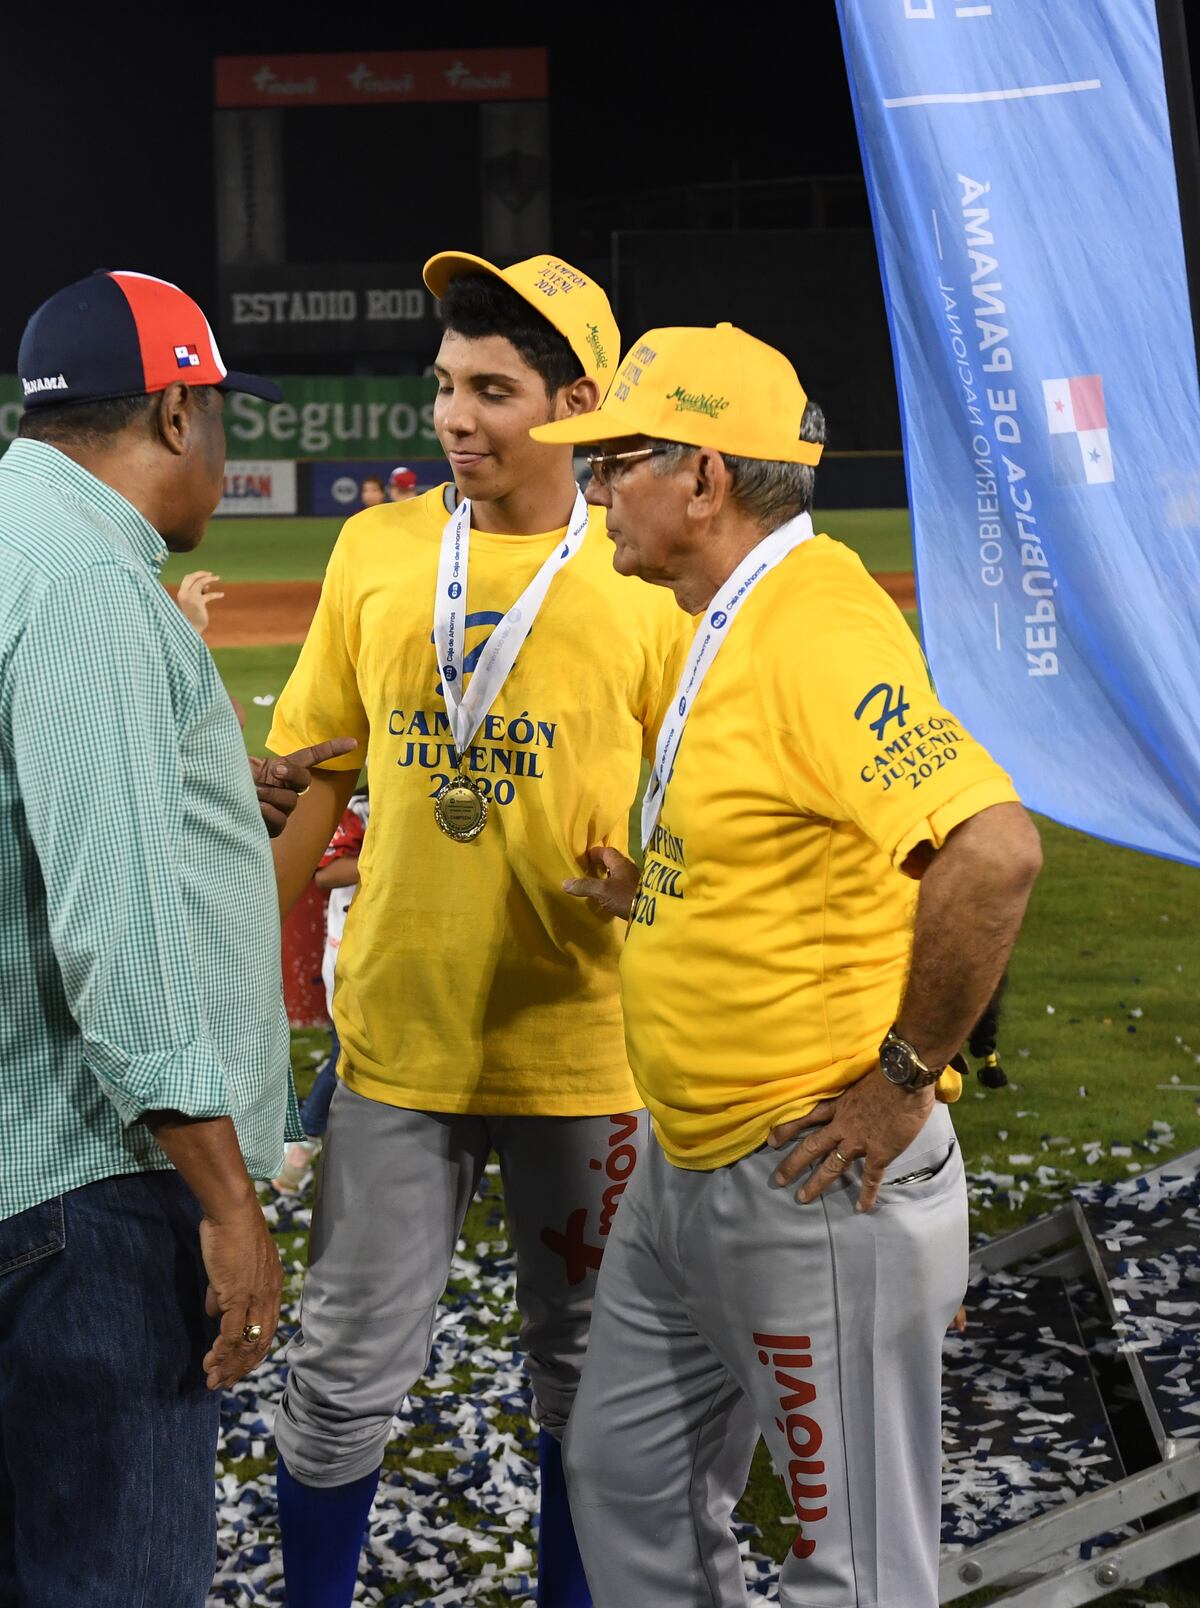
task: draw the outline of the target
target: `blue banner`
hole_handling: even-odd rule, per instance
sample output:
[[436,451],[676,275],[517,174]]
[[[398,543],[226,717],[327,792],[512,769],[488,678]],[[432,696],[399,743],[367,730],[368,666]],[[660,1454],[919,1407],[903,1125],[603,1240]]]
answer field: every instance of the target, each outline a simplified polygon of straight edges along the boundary
[[453,478],[445,460],[415,459],[393,460],[323,460],[314,462],[311,467],[311,501],[310,512],[314,515],[348,517],[362,507],[362,481],[369,477],[380,479],[385,485],[392,470],[399,466],[409,467],[418,475],[418,489],[422,491]]
[[900,398],[924,644],[941,696],[1005,766],[1030,807],[1102,838],[1200,865],[1200,393],[1154,0],[837,0],[889,313]]

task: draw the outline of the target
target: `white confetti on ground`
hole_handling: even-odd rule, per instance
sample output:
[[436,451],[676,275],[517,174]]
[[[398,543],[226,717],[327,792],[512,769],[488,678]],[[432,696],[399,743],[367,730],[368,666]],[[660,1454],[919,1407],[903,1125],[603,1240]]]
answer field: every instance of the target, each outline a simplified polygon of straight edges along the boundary
[[[354,1603],[413,1608],[466,1608],[487,1603],[533,1608],[537,1486],[527,1384],[513,1324],[497,1341],[494,1316],[513,1312],[514,1265],[497,1218],[497,1238],[477,1246],[477,1256],[456,1256],[425,1383],[398,1419],[370,1525]],[[968,1298],[972,1316],[967,1336],[948,1336],[944,1394],[943,1543],[953,1552],[1114,1477],[1104,1436],[1073,1396],[1071,1382],[1079,1354],[1078,1336],[1045,1319],[1028,1281],[997,1273],[984,1280]],[[1132,1309],[1109,1344],[1140,1353],[1176,1412],[1165,1415],[1174,1434],[1200,1435],[1194,1402],[1200,1357],[1200,1202],[1194,1177],[1150,1186],[1146,1179],[1079,1191],[1092,1207],[1103,1209],[1114,1288]],[[273,1458],[272,1427],[285,1379],[281,1345],[269,1361],[224,1400],[217,1480],[218,1566],[208,1608],[253,1608],[284,1603],[272,1470],[263,1471],[262,1460]],[[1063,1175],[1043,1165],[1022,1174],[972,1173],[973,1198],[1020,1204],[1029,1188],[1065,1191]],[[776,1564],[756,1550],[758,1531],[744,1524],[737,1528],[751,1603],[777,1603]],[[309,1228],[310,1213],[297,1199],[284,1197],[267,1213],[281,1233]],[[284,1339],[295,1331],[301,1264],[292,1256],[281,1332]],[[1167,1123],[1157,1123],[1138,1148],[1152,1153],[1175,1137]],[[1166,1209],[1183,1213],[1168,1255],[1162,1242]],[[1147,1255],[1142,1228],[1150,1229],[1153,1251]]]
[[[372,1511],[354,1603],[404,1608],[461,1608],[486,1602],[533,1608],[537,1487],[535,1441],[523,1361],[513,1330],[497,1345],[488,1329],[494,1315],[514,1312],[514,1266],[504,1238],[477,1246],[478,1256],[455,1256],[449,1290],[436,1331],[423,1393],[413,1395],[395,1424],[388,1459]],[[251,1608],[285,1603],[275,1507],[274,1472],[239,1468],[240,1460],[273,1457],[272,1425],[287,1373],[280,1356],[297,1323],[300,1264],[292,1258],[277,1351],[223,1402],[217,1478],[218,1564],[208,1608]],[[739,1526],[743,1564],[753,1604],[778,1603],[775,1562],[753,1551],[754,1527]],[[309,1228],[310,1212],[293,1197],[283,1197],[266,1211],[278,1233]]]
[[1111,1335],[1100,1346],[1137,1357],[1153,1393],[1165,1432],[1183,1441],[1200,1436],[1200,1176],[1166,1169],[1159,1175],[1078,1191],[1090,1221],[1100,1226],[1100,1248],[1118,1316]]
[[1101,1406],[1083,1385],[1083,1344],[1062,1298],[1062,1282],[995,1273],[977,1276],[966,1294],[969,1324],[966,1334],[947,1336],[943,1385],[943,1494],[942,1537],[945,1550],[954,1553],[1120,1477]]

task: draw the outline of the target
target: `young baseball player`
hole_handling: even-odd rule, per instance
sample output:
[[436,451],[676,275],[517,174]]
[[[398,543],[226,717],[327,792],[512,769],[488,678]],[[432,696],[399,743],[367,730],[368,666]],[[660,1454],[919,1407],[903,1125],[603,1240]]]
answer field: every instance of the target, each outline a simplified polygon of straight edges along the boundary
[[[538,1599],[543,1608],[573,1608],[588,1601],[565,1500],[559,1445],[583,1360],[596,1270],[645,1125],[627,1067],[616,976],[622,927],[562,893],[563,877],[586,868],[590,851],[619,851],[672,655],[684,638],[672,598],[614,574],[602,513],[587,508],[573,480],[571,449],[534,444],[530,426],[595,408],[617,357],[619,334],[603,291],[568,264],[546,255],[501,271],[478,258],[443,253],[426,264],[425,281],[442,300],[445,332],[437,359],[436,430],[458,482],[351,518],[335,546],[308,641],[276,708],[271,747],[288,750],[294,733],[352,733],[369,756],[372,816],[338,962],[334,1014],[343,1052],[328,1128],[300,1335],[289,1350],[290,1385],[277,1419],[280,1515],[290,1608],[350,1603],[363,1534],[393,1416],[424,1367],[455,1240],[490,1151],[498,1152],[517,1263],[517,1297],[537,1416],[542,1479]],[[284,909],[308,880],[348,798],[356,771],[336,764],[318,774],[279,846],[277,868]]]
[[685,614],[702,616],[660,730],[643,816],[644,869],[608,856],[608,879],[573,878],[570,890],[631,920],[621,970],[630,1062],[656,1131],[623,1204],[600,1279],[588,1364],[566,1442],[572,1507],[597,1608],[733,1608],[746,1594],[730,1518],[761,1430],[800,1521],[779,1585],[787,1608],[936,1608],[940,1502],[940,1346],[966,1285],[966,1188],[947,1103],[962,1085],[948,1065],[987,1001],[1010,952],[1040,860],[1037,835],[1005,774],[937,698],[905,620],[851,552],[814,531],[810,510],[824,427],[783,355],[728,325],[649,331],[620,369],[599,413],[534,430],[547,443],[597,443],[588,498],[607,509],[617,569],[670,587]]

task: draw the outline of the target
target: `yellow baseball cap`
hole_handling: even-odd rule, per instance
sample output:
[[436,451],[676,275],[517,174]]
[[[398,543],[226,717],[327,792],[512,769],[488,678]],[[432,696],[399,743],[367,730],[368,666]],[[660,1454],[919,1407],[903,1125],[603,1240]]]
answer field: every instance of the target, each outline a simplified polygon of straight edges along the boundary
[[778,351],[727,322],[714,327],[680,327],[651,330],[628,353],[599,410],[536,427],[529,434],[544,443],[592,444],[637,435],[713,449],[738,457],[814,465],[819,462],[823,446],[799,439],[807,396],[790,362]]
[[602,393],[609,384],[620,352],[620,333],[605,292],[578,270],[549,253],[533,257],[503,269],[471,253],[443,252],[430,257],[422,271],[425,284],[440,301],[452,279],[466,273],[485,273],[503,281],[545,318],[563,336],[582,365],[586,375],[598,382]]

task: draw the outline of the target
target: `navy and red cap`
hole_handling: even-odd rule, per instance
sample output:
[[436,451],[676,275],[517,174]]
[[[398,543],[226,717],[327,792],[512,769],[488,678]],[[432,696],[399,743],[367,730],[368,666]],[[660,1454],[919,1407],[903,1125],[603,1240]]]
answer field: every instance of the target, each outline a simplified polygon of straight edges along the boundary
[[18,364],[26,409],[156,393],[178,380],[190,385],[245,392],[269,401],[281,401],[283,392],[270,380],[226,369],[209,323],[196,301],[168,281],[137,273],[98,271],[51,296],[30,318],[20,344]]

